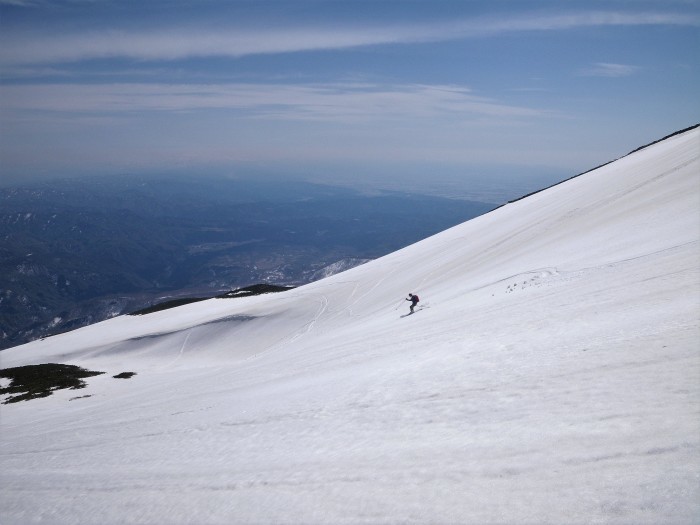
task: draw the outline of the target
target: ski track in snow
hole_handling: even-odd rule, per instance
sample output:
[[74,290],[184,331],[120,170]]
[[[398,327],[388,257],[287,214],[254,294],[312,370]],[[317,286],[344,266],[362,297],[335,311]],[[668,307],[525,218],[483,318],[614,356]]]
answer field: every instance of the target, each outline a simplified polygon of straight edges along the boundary
[[174,364],[181,359],[184,354],[185,348],[190,337],[193,331],[189,330],[181,346],[178,354],[176,358],[172,361],[171,365]]
[[[84,391],[55,391],[51,397],[2,406],[0,442],[2,524],[125,523],[210,524],[229,523],[537,523],[692,524],[700,519],[700,319],[700,186],[700,129],[694,129],[372,262],[291,291],[231,300],[210,300],[144,316],[118,318],[0,353],[3,367],[46,362],[68,362],[106,373],[88,379]],[[419,314],[406,316],[408,291],[420,295]],[[125,370],[138,373],[128,381],[111,377]]]
[[289,339],[290,343],[295,341],[312,331],[314,326],[324,313],[327,310],[329,302],[327,297],[325,295],[317,296],[320,305],[312,320],[307,323],[304,327]]

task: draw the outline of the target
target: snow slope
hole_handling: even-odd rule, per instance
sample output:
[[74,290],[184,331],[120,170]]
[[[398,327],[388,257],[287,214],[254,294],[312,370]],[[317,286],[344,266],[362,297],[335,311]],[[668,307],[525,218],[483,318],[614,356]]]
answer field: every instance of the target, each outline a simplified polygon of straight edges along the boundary
[[[50,362],[73,363],[108,374],[88,379],[84,391],[58,391],[48,398],[1,406],[0,510],[4,524],[75,523],[700,523],[700,130],[695,128],[365,265],[288,292],[233,300],[215,299],[141,317],[123,317],[1,352],[1,367]],[[429,306],[408,317],[407,292],[417,293]],[[122,371],[138,372],[131,380],[111,378]]]

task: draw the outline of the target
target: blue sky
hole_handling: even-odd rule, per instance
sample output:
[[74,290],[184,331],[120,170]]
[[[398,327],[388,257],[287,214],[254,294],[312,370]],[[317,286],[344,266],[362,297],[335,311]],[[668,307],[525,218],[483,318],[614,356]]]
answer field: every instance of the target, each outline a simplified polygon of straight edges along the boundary
[[180,171],[306,176],[329,180],[383,181],[387,185],[447,177],[464,184],[499,174],[525,178],[546,174],[573,175],[681,128],[700,122],[700,5],[698,1],[427,1],[263,1],[0,0],[0,172],[8,181],[50,175]]

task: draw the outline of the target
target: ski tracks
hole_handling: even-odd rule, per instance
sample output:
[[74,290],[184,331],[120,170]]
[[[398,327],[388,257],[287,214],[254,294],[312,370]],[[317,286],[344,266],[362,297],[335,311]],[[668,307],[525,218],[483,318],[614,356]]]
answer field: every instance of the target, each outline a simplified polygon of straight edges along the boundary
[[354,285],[348,296],[349,298],[347,304],[336,311],[328,311],[331,304],[329,297],[325,294],[315,294],[311,296],[317,300],[319,304],[318,308],[311,319],[285,339],[283,343],[292,343],[297,341],[314,330],[320,319],[323,317],[328,321],[336,319],[345,314],[351,317],[357,317],[352,308],[379,287],[386,280],[386,276],[373,283],[371,287],[362,293],[358,294],[361,285],[355,281],[349,281],[345,283]]
[[190,329],[187,334],[182,344],[178,354],[176,358],[173,360],[171,364],[177,363],[176,362],[180,359],[181,359],[184,354],[185,348],[190,337],[192,333],[192,330]]
[[539,287],[553,278],[560,276],[560,271],[555,267],[545,267],[521,272],[472,288],[468,293],[471,293],[505,284],[506,284],[505,293],[512,293],[513,291],[520,290],[533,286]]
[[549,268],[543,268],[520,273],[497,282],[499,283],[510,282],[506,288],[505,293],[511,293],[518,290],[523,290],[532,286],[539,287],[546,281],[561,274],[554,266]]
[[305,335],[311,332],[318,321],[328,308],[329,302],[327,295],[321,295],[317,297],[319,300],[320,306],[314,315],[312,319],[308,322],[298,331],[289,339],[289,343],[294,342]]

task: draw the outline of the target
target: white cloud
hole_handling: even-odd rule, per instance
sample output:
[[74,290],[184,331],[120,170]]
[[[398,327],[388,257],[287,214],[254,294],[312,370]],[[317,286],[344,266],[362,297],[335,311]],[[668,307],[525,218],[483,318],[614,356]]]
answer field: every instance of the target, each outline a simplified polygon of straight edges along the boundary
[[187,58],[220,56],[239,57],[250,55],[353,48],[374,45],[426,42],[490,36],[519,31],[555,31],[596,26],[672,25],[700,26],[700,18],[691,14],[588,12],[559,15],[517,16],[509,18],[477,18],[444,23],[350,27],[301,27],[256,29],[233,27],[225,31],[203,31],[199,29],[155,29],[141,32],[114,30],[66,35],[12,33],[6,30],[0,46],[0,63],[7,65],[65,62],[118,57],[139,60],[174,60]]
[[361,162],[412,161],[458,162],[514,158],[522,159],[522,148],[513,146],[496,153],[492,140],[506,133],[539,126],[550,113],[478,96],[465,87],[445,85],[374,85],[365,83],[339,84],[246,84],[174,85],[152,84],[68,85],[0,85],[3,121],[8,129],[0,154],[8,171],[70,168],[84,170],[159,166],[228,164],[239,162],[312,164],[318,162]]
[[578,72],[580,76],[602,77],[608,77],[613,78],[626,77],[634,74],[640,70],[641,68],[637,66],[631,65],[611,63],[597,63]]
[[538,117],[546,113],[536,109],[509,105],[473,94],[468,88],[458,86],[409,84],[384,86],[358,83],[354,84],[310,84],[306,85],[254,84],[211,84],[207,85],[187,84],[97,84],[5,85],[0,88],[5,113],[38,112],[96,114],[106,114],[155,111],[160,112],[174,112],[204,110],[232,110],[247,118],[344,122],[373,121],[384,119],[415,119],[439,117],[454,120],[478,117],[509,118]]
[[20,7],[28,7],[37,5],[37,2],[34,0],[0,0],[0,5],[6,5]]

